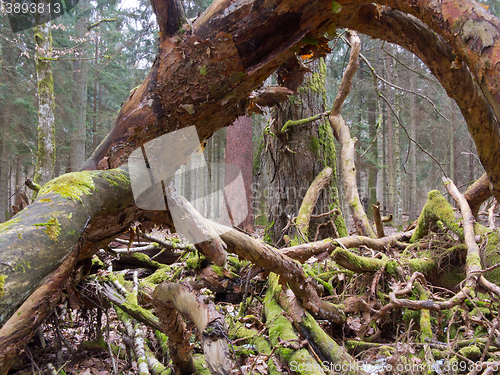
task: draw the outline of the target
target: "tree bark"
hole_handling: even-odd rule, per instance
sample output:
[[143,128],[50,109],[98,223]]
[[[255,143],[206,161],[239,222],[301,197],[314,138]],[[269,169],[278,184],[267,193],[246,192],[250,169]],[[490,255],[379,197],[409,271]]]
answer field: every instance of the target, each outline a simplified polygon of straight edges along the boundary
[[[252,117],[243,116],[238,118],[233,125],[227,128],[227,136],[225,158],[225,162],[237,165],[241,171],[245,187],[245,191],[236,191],[232,190],[228,195],[233,197],[240,202],[246,202],[248,214],[245,220],[240,225],[245,231],[253,231],[253,214],[252,209],[253,205],[252,180],[252,151]],[[240,207],[241,213],[246,208]],[[237,198],[239,195],[241,198]]]
[[[271,183],[272,195],[269,203],[270,209],[268,221],[273,226],[269,230],[272,242],[280,246],[282,238],[286,235],[292,238],[299,238],[300,234],[295,231],[291,221],[299,214],[300,206],[310,185],[316,176],[326,167],[336,168],[336,160],[334,140],[328,125],[322,117],[309,124],[303,124],[300,120],[325,112],[325,87],[326,67],[323,60],[317,60],[308,66],[312,71],[305,76],[299,95],[276,108],[271,129],[273,134],[271,150],[274,156],[275,164],[272,172]],[[318,198],[317,203],[312,209],[319,214],[329,211],[333,208],[338,208],[338,195],[335,172],[329,185]],[[294,71],[304,72],[305,68],[294,57],[279,69],[278,77],[283,83],[288,85],[289,75],[293,75]],[[340,214],[335,223],[339,231],[345,236],[345,225]],[[320,238],[332,236],[331,226],[320,231]],[[311,233],[315,231],[320,222],[315,220],[310,223]]]
[[51,60],[52,48],[51,21],[35,26],[35,32],[36,54],[35,58],[38,100],[38,142],[37,157],[35,169],[34,182],[43,185],[49,181],[54,177],[55,158],[56,154],[54,114],[55,104]]
[[[73,80],[75,83],[73,91],[73,104],[75,113],[74,116],[73,127],[70,140],[69,157],[69,172],[77,171],[81,168],[85,161],[86,130],[87,98],[87,64],[83,57],[84,49],[78,48],[75,53],[75,60],[73,63]],[[78,38],[84,38],[86,30],[86,24],[88,21],[88,17],[81,15],[75,26],[75,30]],[[82,11],[86,11],[85,6]],[[82,5],[86,3],[84,1]]]

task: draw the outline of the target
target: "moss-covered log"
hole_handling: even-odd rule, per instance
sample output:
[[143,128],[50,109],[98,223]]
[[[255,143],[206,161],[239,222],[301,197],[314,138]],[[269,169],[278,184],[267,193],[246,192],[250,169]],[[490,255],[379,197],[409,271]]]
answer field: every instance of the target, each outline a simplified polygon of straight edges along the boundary
[[117,170],[70,173],[55,179],[42,187],[35,202],[8,221],[0,225],[0,245],[2,249],[2,256],[0,264],[0,325],[5,322],[37,287],[43,284],[46,277],[58,268],[74,249],[80,250],[80,258],[89,257],[97,244],[103,246],[112,236],[124,231],[137,216],[138,208],[134,205],[126,170]]
[[325,373],[321,364],[313,358],[306,348],[301,348],[301,342],[290,321],[284,316],[284,312],[274,296],[280,293],[281,287],[278,283],[278,275],[269,274],[269,288],[265,298],[264,305],[266,320],[266,325],[269,331],[269,335],[272,346],[278,346],[276,352],[282,361],[286,362],[294,373],[304,375],[320,375]]
[[323,330],[315,319],[306,311],[305,311],[291,291],[279,292],[275,289],[275,297],[279,303],[290,316],[292,319],[295,327],[302,337],[306,339],[310,344],[315,352],[320,357],[322,365],[329,370],[338,369],[347,369],[342,373],[349,374],[353,374],[362,375],[364,372],[360,370],[360,366],[356,366],[356,361],[345,351],[344,347],[340,346]]
[[295,294],[300,300],[305,308],[313,314],[338,324],[344,323],[345,319],[345,315],[338,306],[321,299],[313,285],[307,279],[307,277],[301,265],[273,248],[262,241],[252,238],[236,230],[214,223],[211,224],[217,229],[230,250],[242,258],[251,262],[256,265],[261,267],[267,271],[276,273],[283,277]]

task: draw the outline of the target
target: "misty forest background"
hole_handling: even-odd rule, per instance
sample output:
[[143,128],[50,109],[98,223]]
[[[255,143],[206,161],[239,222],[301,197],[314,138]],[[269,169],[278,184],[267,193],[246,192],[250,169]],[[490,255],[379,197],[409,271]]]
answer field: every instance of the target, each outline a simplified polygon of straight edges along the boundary
[[[440,179],[446,173],[463,192],[470,184],[484,173],[473,142],[461,113],[442,87],[418,58],[398,46],[361,36],[363,57],[354,79],[354,87],[343,108],[343,116],[356,140],[356,160],[358,189],[366,209],[379,200],[384,214],[394,213],[394,226],[401,227],[407,220],[415,220],[427,199],[427,192],[433,189],[445,190]],[[54,177],[78,169],[110,130],[122,104],[148,73],[156,52],[157,24],[148,0],[140,0],[134,8],[125,7],[121,2],[81,0],[74,10],[52,22],[53,50],[51,56],[55,98],[55,115],[56,153]],[[38,110],[35,62],[35,42],[32,28],[13,35],[4,13],[0,18],[1,77],[0,82],[0,222],[12,217],[16,198],[22,190],[31,196],[24,183],[26,179],[33,179],[36,159]],[[277,107],[252,115],[252,143],[253,207],[257,225],[266,225],[273,188],[275,161],[269,154],[270,126]],[[340,37],[331,42],[332,53],[325,57],[321,66],[325,79],[324,88],[317,89],[324,101],[324,108],[330,108],[339,86],[348,58],[350,48]],[[227,128],[217,132],[206,145],[205,154],[208,162],[224,162]],[[194,18],[209,5],[209,1],[184,1],[187,17]],[[498,17],[500,5],[494,1],[487,1],[488,8]],[[338,189],[344,216],[348,212],[342,189]],[[289,103],[301,105],[300,98],[291,97]],[[274,84],[276,79],[272,76],[265,84]]]

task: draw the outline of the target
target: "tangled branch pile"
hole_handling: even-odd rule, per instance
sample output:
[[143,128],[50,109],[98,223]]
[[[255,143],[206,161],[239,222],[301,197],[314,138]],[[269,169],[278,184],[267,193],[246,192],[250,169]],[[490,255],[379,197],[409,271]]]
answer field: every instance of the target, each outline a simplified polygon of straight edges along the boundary
[[80,372],[85,354],[101,353],[110,373],[168,374],[210,373],[217,374],[283,373],[287,371],[303,374],[339,373],[365,373],[374,370],[415,373],[494,373],[500,365],[498,353],[500,346],[498,322],[500,287],[487,280],[499,281],[497,248],[500,238],[498,231],[476,223],[467,202],[450,180],[444,184],[460,206],[461,216],[438,191],[432,191],[413,231],[378,239],[354,236],[302,244],[279,250],[242,232],[206,222],[218,234],[230,253],[225,264],[218,265],[191,245],[172,235],[162,238],[162,233],[147,234],[136,228],[133,238],[120,238],[92,258],[92,264],[83,265],[66,288],[66,297],[44,326],[45,335],[38,335],[51,343],[47,349],[36,349],[34,359],[28,346],[23,353],[32,360],[24,363],[21,356],[12,368],[29,373],[42,361],[51,362],[37,368],[60,369],[70,373]]

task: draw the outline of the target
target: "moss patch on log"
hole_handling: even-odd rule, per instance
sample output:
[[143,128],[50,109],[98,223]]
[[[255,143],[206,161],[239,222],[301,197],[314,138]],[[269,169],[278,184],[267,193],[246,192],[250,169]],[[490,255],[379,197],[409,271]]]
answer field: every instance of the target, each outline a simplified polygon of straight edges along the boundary
[[20,222],[22,220],[19,218],[13,218],[3,223],[0,223],[0,232],[6,231],[7,230],[11,227]]
[[7,276],[5,275],[0,275],[0,298],[3,297],[4,293],[4,285],[5,281],[7,278]]
[[442,222],[446,228],[450,229],[454,233],[461,239],[465,238],[463,234],[463,229],[459,226],[460,220],[455,213],[454,209],[442,195],[439,191],[433,190],[428,193],[428,199],[419,217],[416,229],[410,241],[415,242],[427,235],[431,226],[436,225],[438,221]]
[[61,226],[57,218],[53,215],[51,215],[51,218],[45,223],[34,224],[36,225],[34,226],[45,226],[46,228],[44,231],[44,233],[48,234],[51,239],[57,242],[58,242],[58,236],[60,235],[61,231]]
[[65,198],[71,199],[76,202],[82,202],[81,197],[85,195],[91,195],[95,188],[93,178],[96,174],[96,172],[89,171],[75,172],[65,174],[50,181],[41,188],[37,197],[41,197],[51,192],[55,193]]

